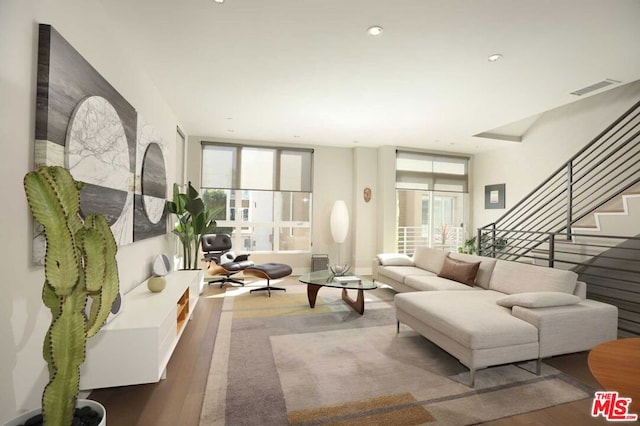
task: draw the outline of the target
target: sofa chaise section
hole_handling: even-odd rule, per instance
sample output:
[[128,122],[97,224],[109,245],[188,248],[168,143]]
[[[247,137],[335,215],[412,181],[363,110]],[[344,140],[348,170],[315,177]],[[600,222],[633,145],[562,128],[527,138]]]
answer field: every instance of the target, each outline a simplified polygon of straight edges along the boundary
[[[395,304],[399,333],[400,323],[404,323],[455,357],[471,371],[471,387],[477,369],[519,361],[536,360],[539,373],[542,358],[588,350],[603,342],[616,339],[618,310],[615,306],[586,299],[586,284],[578,281],[574,272],[464,254],[452,253],[421,247],[411,258],[407,256],[395,258],[392,254],[379,257],[374,261],[374,279],[390,284],[396,291]],[[452,259],[479,265],[474,281],[465,284],[448,279],[438,268],[451,267]]]
[[534,325],[512,316],[510,309],[496,305],[496,300],[505,296],[501,293],[490,291],[462,292],[458,291],[438,291],[436,292],[417,292],[403,293],[395,295],[396,315],[398,323],[406,324],[455,357],[471,371],[471,383],[472,387],[476,370],[490,366],[525,360],[537,359],[539,354],[538,331]]

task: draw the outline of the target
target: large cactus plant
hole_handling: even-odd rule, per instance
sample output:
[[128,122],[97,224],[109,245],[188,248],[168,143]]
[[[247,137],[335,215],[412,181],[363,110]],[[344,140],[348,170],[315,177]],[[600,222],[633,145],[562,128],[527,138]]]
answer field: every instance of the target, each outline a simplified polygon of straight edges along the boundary
[[[48,365],[49,379],[42,396],[42,407],[45,425],[71,425],[77,397],[79,391],[80,365],[84,362],[87,338],[96,334],[103,325],[119,292],[119,283],[116,259],[117,246],[105,218],[99,215],[88,216],[83,220],[79,213],[81,183],[75,181],[67,170],[61,167],[52,166],[41,168],[24,176],[24,186],[28,203],[35,219],[43,225],[46,239],[45,278],[42,295],[44,304],[52,311],[52,321],[43,343],[43,355]],[[87,313],[87,302],[90,297],[92,301]]]

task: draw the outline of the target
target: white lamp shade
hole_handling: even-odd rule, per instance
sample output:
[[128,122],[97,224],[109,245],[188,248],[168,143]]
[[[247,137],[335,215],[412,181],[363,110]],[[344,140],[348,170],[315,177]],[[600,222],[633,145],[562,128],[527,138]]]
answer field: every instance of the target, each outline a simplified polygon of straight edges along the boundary
[[337,200],[334,204],[331,212],[330,223],[331,232],[333,240],[337,243],[343,243],[347,236],[349,228],[349,215],[346,203],[342,200]]

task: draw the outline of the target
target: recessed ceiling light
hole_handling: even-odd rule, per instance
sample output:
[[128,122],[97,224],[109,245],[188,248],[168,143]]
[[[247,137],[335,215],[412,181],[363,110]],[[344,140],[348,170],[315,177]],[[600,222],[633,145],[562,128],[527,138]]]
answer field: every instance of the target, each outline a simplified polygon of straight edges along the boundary
[[488,59],[490,62],[494,62],[498,61],[502,58],[502,54],[496,53],[498,54],[493,54],[488,57]]
[[214,0],[214,2],[220,4],[224,3],[225,0]]
[[374,25],[376,26],[372,26],[367,29],[367,33],[372,36],[378,36],[382,34],[383,30],[384,29],[380,26]]

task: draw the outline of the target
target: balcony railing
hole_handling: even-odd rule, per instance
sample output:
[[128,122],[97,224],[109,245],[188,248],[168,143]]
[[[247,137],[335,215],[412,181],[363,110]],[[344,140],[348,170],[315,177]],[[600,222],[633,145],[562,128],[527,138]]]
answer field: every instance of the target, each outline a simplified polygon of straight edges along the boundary
[[464,246],[465,236],[464,228],[460,227],[447,227],[444,234],[440,228],[434,230],[433,234],[430,239],[429,226],[405,226],[398,227],[397,242],[397,252],[409,255],[413,255],[417,246],[425,246],[442,249],[448,251],[457,251],[458,247]]

